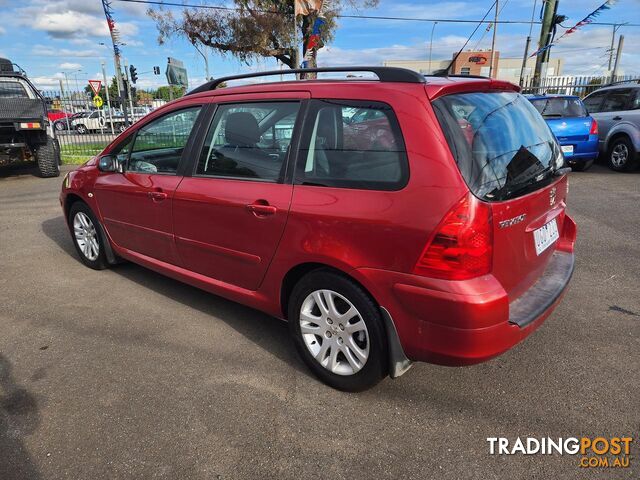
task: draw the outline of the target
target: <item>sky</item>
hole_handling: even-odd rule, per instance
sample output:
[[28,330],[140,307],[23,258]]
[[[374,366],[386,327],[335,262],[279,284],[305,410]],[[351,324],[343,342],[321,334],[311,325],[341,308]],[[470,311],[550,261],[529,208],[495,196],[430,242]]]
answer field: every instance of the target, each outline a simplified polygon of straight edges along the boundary
[[[102,79],[101,62],[105,61],[108,77],[114,72],[111,44],[100,0],[0,0],[0,57],[5,57],[20,65],[40,89],[59,89],[59,79],[68,80],[70,89],[83,88],[89,79]],[[476,26],[472,24],[438,23],[434,28],[431,22],[358,19],[340,19],[334,40],[319,52],[320,66],[343,65],[380,65],[387,59],[427,59],[430,36],[433,28],[433,60],[450,58],[462,45]],[[123,57],[137,68],[140,88],[153,88],[166,84],[164,73],[168,56],[183,60],[188,71],[190,87],[195,87],[205,80],[204,60],[185,39],[171,39],[162,46],[158,45],[156,25],[147,15],[148,5],[113,0],[114,17],[124,43],[122,47]],[[597,75],[606,70],[613,27],[589,25],[562,40],[552,51],[552,57],[561,57],[565,59],[564,74]],[[446,18],[480,20],[494,0],[468,1],[451,1],[381,0],[376,8],[344,9],[343,13],[428,19]],[[210,74],[215,77],[252,71],[278,68],[275,60],[266,59],[244,64],[230,57],[209,51]],[[497,49],[502,57],[522,57],[530,25],[499,25],[497,33]],[[625,36],[624,49],[620,64],[621,73],[640,75],[640,27],[624,26],[617,31]],[[640,0],[619,0],[616,4],[597,19],[603,22],[640,22]],[[569,17],[563,24],[569,28],[600,5],[605,0],[559,0],[558,12]],[[502,20],[530,20],[535,0],[500,0]],[[490,48],[492,34],[482,26],[466,48]],[[188,0],[190,4],[205,3],[224,6],[225,0]],[[540,25],[534,25],[532,35],[534,46],[538,39]],[[161,75],[153,75],[153,66],[160,66]],[[537,0],[535,16],[539,17],[541,0]],[[181,7],[165,7],[180,15]]]

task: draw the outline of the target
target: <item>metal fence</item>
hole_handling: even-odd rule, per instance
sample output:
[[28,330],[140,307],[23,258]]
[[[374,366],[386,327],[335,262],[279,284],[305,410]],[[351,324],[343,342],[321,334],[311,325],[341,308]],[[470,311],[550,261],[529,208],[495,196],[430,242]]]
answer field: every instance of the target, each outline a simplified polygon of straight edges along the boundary
[[163,99],[157,98],[150,92],[139,92],[133,99],[126,101],[128,123],[125,120],[122,103],[111,97],[109,105],[102,96],[104,104],[98,108],[93,101],[93,93],[85,91],[42,91],[49,111],[48,115],[53,124],[60,147],[63,163],[82,163],[100,152],[124,130],[128,124],[134,123],[156,108],[167,102]]
[[524,77],[522,85],[522,92],[526,94],[557,94],[576,95],[582,98],[599,88],[618,82],[625,83],[623,82],[639,81],[638,76],[624,75],[616,76],[550,76],[543,78],[537,86],[533,77]]

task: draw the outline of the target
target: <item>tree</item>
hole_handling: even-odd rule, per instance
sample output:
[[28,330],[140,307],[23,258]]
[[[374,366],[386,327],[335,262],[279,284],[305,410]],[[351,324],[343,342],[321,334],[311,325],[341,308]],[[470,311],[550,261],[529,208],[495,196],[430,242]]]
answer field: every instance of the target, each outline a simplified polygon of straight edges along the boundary
[[168,101],[171,99],[170,88],[173,95],[173,99],[181,98],[184,94],[184,91],[182,87],[177,86],[160,86],[156,92],[155,97],[163,100]]
[[[159,33],[158,42],[162,45],[169,37],[184,37],[194,46],[200,45],[208,46],[222,54],[228,54],[246,63],[261,57],[274,58],[291,68],[296,68],[301,62],[297,57],[296,38],[296,30],[292,28],[294,16],[294,0],[234,0],[235,9],[227,9],[184,8],[180,18],[176,18],[171,11],[161,8],[148,10],[148,14],[154,19]],[[320,43],[313,47],[316,50],[332,39],[336,27],[335,16],[343,7],[371,7],[378,4],[378,0],[332,0],[331,11],[324,12],[326,22],[323,28]],[[295,24],[302,36],[306,45],[311,33],[315,16],[313,14],[308,16],[298,16]]]

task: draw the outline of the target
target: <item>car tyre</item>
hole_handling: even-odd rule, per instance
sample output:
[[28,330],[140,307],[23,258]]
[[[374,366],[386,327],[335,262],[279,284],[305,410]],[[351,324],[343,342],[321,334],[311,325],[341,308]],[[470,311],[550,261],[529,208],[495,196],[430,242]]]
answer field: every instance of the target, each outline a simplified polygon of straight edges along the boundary
[[591,159],[583,162],[577,162],[576,164],[572,165],[572,169],[573,171],[582,172],[586,171],[591,168],[595,161],[595,159]]
[[57,131],[63,131],[65,128],[65,124],[59,121],[54,123],[54,126]]
[[82,125],[78,125],[76,128],[77,133],[81,134],[85,134],[89,131],[88,130],[86,126],[81,124]]
[[56,148],[56,140],[47,136],[47,142],[36,149],[36,162],[39,176],[45,178],[58,177],[60,174],[60,153],[58,148]]
[[607,162],[610,169],[621,172],[633,170],[637,165],[637,153],[631,141],[626,137],[622,136],[614,139],[609,147],[607,159]]
[[361,286],[346,277],[327,270],[316,270],[303,277],[294,287],[288,305],[289,329],[298,353],[309,368],[321,381],[338,390],[354,392],[366,390],[380,382],[388,373],[387,339],[379,307]]
[[74,203],[70,209],[68,217],[68,223],[74,245],[82,263],[95,270],[102,270],[108,267],[101,227],[97,219],[87,204],[83,202],[79,201]]

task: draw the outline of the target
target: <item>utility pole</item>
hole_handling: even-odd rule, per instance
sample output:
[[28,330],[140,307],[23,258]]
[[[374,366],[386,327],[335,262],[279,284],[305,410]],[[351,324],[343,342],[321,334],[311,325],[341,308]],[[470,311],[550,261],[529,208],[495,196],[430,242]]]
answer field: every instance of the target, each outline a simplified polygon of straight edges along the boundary
[[[59,79],[59,84],[61,93],[61,97],[64,103],[65,99],[65,91],[64,91],[62,79]],[[69,115],[65,115],[65,118],[67,129],[69,132],[70,130]]]
[[203,45],[203,48],[204,52],[199,49],[196,43],[192,43],[197,52],[203,57],[205,65],[205,80],[207,81],[211,80],[211,78],[209,72],[209,64],[207,54],[206,56],[207,51],[207,47]]
[[496,66],[494,66],[495,58],[495,45],[497,32],[498,22],[499,8],[498,10],[499,5],[499,1],[497,0],[495,2],[495,14],[494,19],[492,40],[491,51],[491,59],[490,64],[489,77],[492,78],[496,77],[498,73],[498,70]]
[[622,52],[624,41],[624,35],[620,35],[619,37],[617,51],[613,69],[611,81],[614,82],[617,75],[618,69],[620,63]]
[[[558,6],[558,0],[546,0],[544,6],[544,10],[541,30],[539,44],[539,48],[547,47],[551,42],[553,32],[553,28]],[[546,74],[546,64],[548,63],[550,54],[550,49],[548,48],[536,55],[536,61],[534,77],[534,82],[535,86],[539,86],[543,72],[543,66],[545,69]]]
[[527,61],[529,53],[528,54],[529,50],[533,25],[536,8],[537,4],[537,0],[534,0],[531,19],[530,24],[530,28],[529,33],[526,40],[525,47],[521,69],[520,75],[519,84],[522,88],[524,81],[524,75]]
[[608,70],[610,73],[612,68],[613,55],[615,38],[616,30],[616,25],[615,23],[612,27],[612,32],[611,43],[609,51]]
[[108,109],[108,113],[111,127],[111,134],[115,134],[113,121],[112,114],[112,110],[110,101],[109,84],[107,83],[107,79],[105,67],[105,63],[103,60],[101,63],[104,84]]

